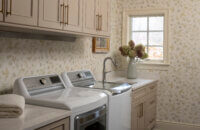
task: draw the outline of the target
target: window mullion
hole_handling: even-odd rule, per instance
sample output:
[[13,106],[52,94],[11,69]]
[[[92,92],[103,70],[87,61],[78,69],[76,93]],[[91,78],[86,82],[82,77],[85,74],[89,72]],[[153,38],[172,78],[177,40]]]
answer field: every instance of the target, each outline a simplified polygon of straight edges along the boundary
[[149,17],[147,17],[147,54],[149,54]]

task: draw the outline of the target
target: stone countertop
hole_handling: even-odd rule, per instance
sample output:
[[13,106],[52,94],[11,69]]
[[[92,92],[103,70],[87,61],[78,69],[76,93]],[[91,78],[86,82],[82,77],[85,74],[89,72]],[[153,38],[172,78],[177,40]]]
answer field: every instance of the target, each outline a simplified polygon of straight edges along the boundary
[[24,113],[18,118],[0,118],[0,130],[33,130],[41,127],[54,122],[61,119],[68,117],[71,115],[71,112],[66,110],[60,109],[51,108],[38,106],[31,105],[27,105],[26,104]]
[[113,79],[109,80],[109,82],[124,83],[128,83],[132,85],[132,89],[135,90],[144,86],[155,83],[159,80],[149,79],[144,79],[140,78],[134,79],[128,79],[125,77],[114,77],[116,78],[111,78]]

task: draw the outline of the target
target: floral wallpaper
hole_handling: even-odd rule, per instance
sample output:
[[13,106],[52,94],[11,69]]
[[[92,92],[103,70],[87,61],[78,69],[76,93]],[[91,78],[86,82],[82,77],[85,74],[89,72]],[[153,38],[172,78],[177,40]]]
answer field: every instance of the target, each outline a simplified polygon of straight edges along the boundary
[[[121,45],[122,27],[122,13],[124,8],[129,9],[142,9],[146,8],[157,9],[169,9],[170,15],[170,32],[169,36],[170,60],[170,66],[168,66],[166,70],[152,69],[144,70],[140,70],[140,75],[150,78],[155,77],[159,79],[158,88],[158,93],[157,100],[158,98],[157,118],[158,120],[175,122],[179,122],[200,125],[200,85],[199,81],[200,77],[200,18],[200,0],[111,0],[111,51],[107,54],[93,54],[91,50],[92,41],[91,37],[83,37],[79,38],[74,42],[54,41],[42,40],[0,37],[0,91],[12,88],[15,79],[22,76],[37,75],[60,73],[64,71],[68,71],[84,69],[88,69],[92,70],[98,80],[100,80],[102,76],[102,67],[103,59],[107,56],[114,56],[119,63],[121,69],[127,68],[126,59],[120,55],[117,49]],[[107,69],[112,69],[110,64]]]
[[[170,66],[166,67],[165,70],[153,69],[144,70],[140,70],[140,75],[150,78],[155,77],[159,79],[158,88],[158,94],[157,98],[158,102],[157,115],[157,120],[186,123],[200,125],[200,81],[199,83],[200,75],[200,0],[116,0],[116,4],[112,7],[114,12],[113,25],[112,29],[114,30],[112,34],[114,39],[115,38],[121,42],[122,22],[122,15],[123,9],[168,9],[170,14],[169,19],[169,27],[170,31],[169,36],[169,46]],[[127,66],[126,64],[123,66]]]

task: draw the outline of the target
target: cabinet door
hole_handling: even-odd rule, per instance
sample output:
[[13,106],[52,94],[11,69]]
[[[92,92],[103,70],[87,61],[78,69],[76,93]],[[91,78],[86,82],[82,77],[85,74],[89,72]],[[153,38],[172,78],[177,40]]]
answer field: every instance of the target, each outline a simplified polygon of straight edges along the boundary
[[39,0],[39,25],[40,27],[44,27],[58,29],[59,29],[61,30],[63,27],[64,18],[63,20],[64,13],[64,1],[62,0]]
[[141,103],[133,104],[132,107],[132,130],[145,130],[145,123],[144,108],[144,102],[139,102]]
[[64,118],[66,119],[63,119],[59,121],[55,122],[45,126],[38,129],[35,130],[69,130],[69,126],[70,128],[69,123],[69,118]]
[[97,33],[98,19],[98,15],[97,17],[98,13],[98,0],[83,0],[83,32],[91,34],[95,34]]
[[64,13],[64,30],[74,31],[78,32],[77,31],[79,32],[82,31],[82,5],[83,7],[82,2],[82,0],[65,0]]
[[3,10],[4,0],[0,0],[0,21],[3,21],[3,13],[4,11]]
[[38,5],[38,1],[36,0],[6,0],[5,6],[6,10],[6,13],[5,22],[12,23],[14,23],[26,25],[37,25],[37,19]]
[[99,0],[99,16],[100,14],[99,19],[100,29],[99,34],[102,35],[109,36],[110,34],[110,0]]

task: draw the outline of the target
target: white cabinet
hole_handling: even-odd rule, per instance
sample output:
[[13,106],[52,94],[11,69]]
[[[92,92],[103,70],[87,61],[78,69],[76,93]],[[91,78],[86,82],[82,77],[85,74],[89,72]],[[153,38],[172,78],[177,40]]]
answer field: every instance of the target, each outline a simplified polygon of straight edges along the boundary
[[38,5],[38,1],[36,0],[5,0],[5,15],[5,22],[10,23],[14,23],[18,24],[29,25],[36,26],[37,24],[37,19]]
[[110,0],[84,0],[83,5],[83,28],[84,32],[92,34],[96,34],[102,36],[109,36],[110,34]]
[[155,126],[156,120],[156,84],[150,84],[152,85],[148,85],[133,91],[132,98],[132,130],[150,130]]
[[39,26],[42,27],[57,29],[61,29],[63,28],[64,18],[63,20],[64,12],[64,1],[62,0],[39,0]]

